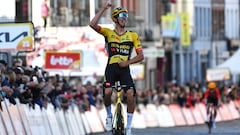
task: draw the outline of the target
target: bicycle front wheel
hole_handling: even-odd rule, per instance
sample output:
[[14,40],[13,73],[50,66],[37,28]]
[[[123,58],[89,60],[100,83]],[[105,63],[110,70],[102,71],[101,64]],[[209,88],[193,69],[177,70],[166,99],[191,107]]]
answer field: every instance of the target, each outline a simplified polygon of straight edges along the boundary
[[113,135],[124,135],[124,122],[123,109],[121,103],[118,103],[117,106],[116,110],[117,109],[116,119],[115,123],[116,121],[116,127],[113,128]]
[[211,111],[209,122],[208,124],[209,134],[211,134],[213,125],[213,115]]

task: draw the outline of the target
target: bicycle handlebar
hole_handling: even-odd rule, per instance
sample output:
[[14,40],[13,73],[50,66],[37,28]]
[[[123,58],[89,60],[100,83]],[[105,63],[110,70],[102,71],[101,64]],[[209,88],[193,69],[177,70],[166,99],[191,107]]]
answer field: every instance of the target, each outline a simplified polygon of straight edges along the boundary
[[126,85],[122,85],[121,86],[120,81],[117,81],[116,83],[115,81],[115,85],[111,87],[114,89],[118,91],[121,91],[122,88],[127,87]]

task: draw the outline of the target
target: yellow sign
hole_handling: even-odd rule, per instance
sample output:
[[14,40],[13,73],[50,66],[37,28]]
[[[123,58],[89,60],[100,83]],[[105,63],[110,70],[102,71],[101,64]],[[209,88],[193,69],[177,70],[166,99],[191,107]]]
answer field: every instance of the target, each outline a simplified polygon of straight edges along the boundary
[[191,43],[189,28],[189,17],[187,13],[181,13],[181,44],[184,46],[189,46]]

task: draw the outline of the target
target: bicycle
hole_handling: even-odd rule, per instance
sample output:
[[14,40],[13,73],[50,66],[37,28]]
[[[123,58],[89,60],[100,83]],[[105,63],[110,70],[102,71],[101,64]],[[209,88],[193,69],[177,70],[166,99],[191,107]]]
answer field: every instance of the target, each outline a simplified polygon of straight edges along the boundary
[[214,108],[213,104],[209,104],[209,115],[208,120],[210,121],[206,122],[206,123],[208,127],[208,133],[211,134],[213,126],[213,121],[214,123],[213,119],[214,121]]
[[116,93],[116,102],[115,104],[116,106],[114,114],[112,121],[112,128],[113,126],[112,133],[114,135],[123,135],[125,134],[124,130],[125,132],[125,127],[124,112],[122,100],[121,96],[122,92],[122,88],[124,87],[123,85],[121,86],[119,81],[118,81],[114,84],[116,85],[112,87],[113,89]]

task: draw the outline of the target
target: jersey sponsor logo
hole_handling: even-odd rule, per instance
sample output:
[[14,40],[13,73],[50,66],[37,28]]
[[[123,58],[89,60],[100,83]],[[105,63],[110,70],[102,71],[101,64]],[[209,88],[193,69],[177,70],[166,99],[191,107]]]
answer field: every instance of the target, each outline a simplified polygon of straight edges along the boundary
[[111,50],[110,48],[111,52],[117,52],[125,54],[129,54],[129,52],[131,48],[129,45],[121,45],[113,43],[111,43]]
[[120,41],[120,38],[117,36],[115,39],[118,41]]

